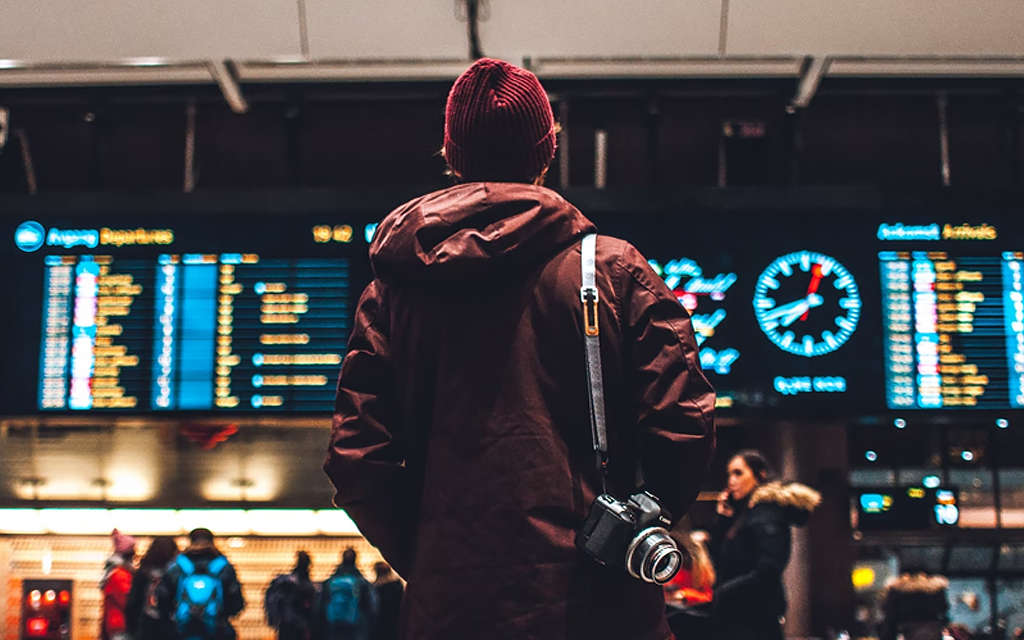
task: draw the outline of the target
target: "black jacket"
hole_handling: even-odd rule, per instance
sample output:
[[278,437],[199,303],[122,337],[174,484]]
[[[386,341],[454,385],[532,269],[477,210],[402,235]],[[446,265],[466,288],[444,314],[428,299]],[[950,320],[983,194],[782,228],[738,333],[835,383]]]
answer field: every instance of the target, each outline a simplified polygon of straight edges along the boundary
[[[229,618],[236,615],[244,609],[245,603],[240,585],[234,567],[230,563],[219,573],[223,591],[223,607],[216,637],[203,640],[234,640],[236,635]],[[161,619],[169,624],[172,631],[171,638],[178,638],[173,621],[179,582],[184,572],[176,563],[172,563],[157,589],[157,601]],[[197,570],[202,565],[206,565],[216,558],[223,555],[211,542],[198,542],[190,546],[182,553],[196,564]]]
[[165,573],[165,567],[143,566],[134,574],[125,609],[125,614],[128,631],[134,640],[170,640],[173,636],[173,629],[169,622],[160,618],[154,607],[147,607],[146,599],[150,597],[151,583],[155,580],[161,580]]
[[790,525],[802,526],[820,501],[820,494],[800,484],[785,485],[770,483],[757,488],[751,497],[748,509],[733,518],[720,518],[712,538],[712,552],[718,580],[714,595],[713,616],[716,628],[723,639],[734,640],[782,638],[779,618],[786,613],[786,600],[782,582],[782,574],[788,564],[791,548]]
[[881,640],[895,640],[901,633],[908,640],[941,640],[942,631],[948,620],[948,606],[947,594],[948,582],[944,577],[921,574],[903,574],[883,591],[883,608],[885,615],[885,620],[880,633]]

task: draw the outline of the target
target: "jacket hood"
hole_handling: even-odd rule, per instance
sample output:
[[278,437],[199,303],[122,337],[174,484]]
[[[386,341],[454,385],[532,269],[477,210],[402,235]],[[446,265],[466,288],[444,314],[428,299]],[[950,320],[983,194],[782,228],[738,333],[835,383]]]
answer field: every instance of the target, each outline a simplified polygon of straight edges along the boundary
[[886,593],[891,591],[895,592],[906,593],[937,594],[948,588],[949,583],[945,577],[937,575],[930,575],[922,573],[915,573],[913,574],[904,574],[887,584],[885,588]]
[[122,555],[114,553],[105,561],[104,572],[99,584],[100,589],[103,590],[113,574],[117,569],[122,568],[132,573],[132,564]]
[[191,543],[183,552],[188,558],[213,558],[222,554],[216,547],[213,542],[204,540],[199,540]]
[[385,282],[396,279],[407,279],[429,284],[463,283],[486,280],[522,272],[549,258],[583,235],[597,230],[576,208],[550,189],[527,184],[475,182],[459,185],[423,196],[400,207],[387,216],[378,227],[370,249],[370,256],[376,276]]
[[803,526],[821,501],[820,493],[809,487],[798,483],[784,484],[777,482],[769,482],[757,488],[751,497],[750,502],[751,507],[761,504],[774,504],[781,508],[793,525]]

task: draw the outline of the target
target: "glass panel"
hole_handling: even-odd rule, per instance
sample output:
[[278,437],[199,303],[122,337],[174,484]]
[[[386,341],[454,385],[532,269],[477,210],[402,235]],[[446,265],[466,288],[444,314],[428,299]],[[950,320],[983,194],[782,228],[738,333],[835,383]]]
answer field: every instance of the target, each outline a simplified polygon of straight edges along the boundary
[[1006,528],[1024,528],[1024,469],[1015,468],[999,470],[1000,490],[1002,505],[1002,526]]
[[937,477],[941,479],[942,475],[940,470],[935,469],[917,468],[905,468],[899,470],[897,476],[898,486],[905,487],[920,487],[925,486],[924,481],[924,477]]
[[898,554],[900,563],[900,570],[904,572],[908,568],[916,570],[922,570],[932,573],[938,573],[942,571],[942,564],[944,553],[943,547],[937,546],[931,546],[927,547],[919,546],[908,546],[904,547],[900,547],[896,550]]
[[950,469],[948,485],[960,489],[960,528],[994,528],[996,524],[995,501],[993,487],[993,475],[991,469]]
[[1016,631],[1024,627],[1024,580],[1017,579],[1013,580],[996,580],[997,603],[1000,619],[1006,620],[1007,637],[1015,637]]
[[984,572],[990,570],[994,549],[990,547],[969,546],[957,545],[952,547],[949,560],[948,571],[955,572]]
[[1024,546],[1004,544],[1000,548],[998,570],[1004,572],[1024,571]]
[[992,604],[990,595],[983,578],[952,578],[950,582],[948,594],[950,602],[950,623],[964,625],[972,634],[980,632],[990,625]]
[[882,487],[890,487],[895,485],[896,473],[891,469],[852,469],[849,474],[851,486],[859,488]]

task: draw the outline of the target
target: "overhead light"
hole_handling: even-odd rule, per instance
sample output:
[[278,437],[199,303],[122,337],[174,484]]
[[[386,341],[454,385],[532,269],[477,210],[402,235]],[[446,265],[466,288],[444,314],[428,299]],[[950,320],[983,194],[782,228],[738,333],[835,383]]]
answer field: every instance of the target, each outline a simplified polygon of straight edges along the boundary
[[208,528],[218,537],[228,537],[230,547],[242,536],[356,536],[361,534],[354,523],[344,511],[336,509],[319,510],[287,509],[187,509],[183,510],[163,509],[0,509],[0,535],[108,535],[115,528],[133,535],[184,535],[196,528]]
[[0,59],[0,69],[15,69],[21,67],[22,65],[19,61],[15,60],[7,59]]
[[35,509],[7,509],[3,511],[3,518],[0,522],[0,529],[3,533],[16,534],[45,534],[47,531],[46,525],[42,518],[40,511]]
[[105,533],[110,533],[113,529],[110,513],[108,509],[42,509],[41,514],[48,533],[70,535],[81,535]]
[[248,522],[247,512],[241,509],[233,510],[207,510],[198,509],[194,510],[179,510],[178,519],[181,529],[187,532],[197,528],[208,528],[217,535],[245,535],[250,533],[250,528]]
[[130,66],[146,67],[163,66],[168,64],[169,62],[166,58],[160,57],[137,57],[125,60],[125,65]]

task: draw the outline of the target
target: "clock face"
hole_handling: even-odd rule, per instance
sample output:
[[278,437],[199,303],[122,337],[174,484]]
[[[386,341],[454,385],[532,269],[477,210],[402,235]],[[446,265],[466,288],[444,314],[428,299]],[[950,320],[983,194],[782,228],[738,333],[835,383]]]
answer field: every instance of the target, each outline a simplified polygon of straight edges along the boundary
[[772,262],[758,278],[753,302],[759,326],[768,338],[782,350],[799,356],[814,357],[829,353],[839,348],[851,337],[857,326],[861,309],[861,298],[854,276],[837,260],[821,253],[802,251],[783,256]]

